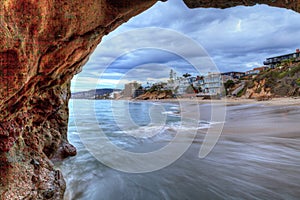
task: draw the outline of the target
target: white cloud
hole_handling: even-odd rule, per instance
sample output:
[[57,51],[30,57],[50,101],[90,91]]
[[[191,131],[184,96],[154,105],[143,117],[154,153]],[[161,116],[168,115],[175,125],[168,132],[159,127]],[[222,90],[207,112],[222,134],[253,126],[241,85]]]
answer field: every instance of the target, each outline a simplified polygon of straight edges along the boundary
[[[117,79],[130,80],[136,79],[142,81],[150,78],[163,79],[162,75],[168,72],[167,67],[173,67],[181,72],[198,71],[202,73],[209,71],[245,71],[253,67],[261,66],[265,58],[294,51],[299,46],[294,37],[300,34],[300,15],[290,10],[275,8],[264,5],[257,5],[253,7],[246,7],[240,6],[228,9],[188,9],[181,0],[170,0],[166,2],[159,2],[150,9],[135,17],[105,37],[93,54],[80,75],[84,77],[90,77],[81,82],[85,88],[92,85],[89,81],[95,82],[102,73],[103,85],[108,86],[113,85]],[[171,32],[155,29],[151,32],[134,29],[147,27],[166,28],[178,34],[169,34]],[[198,69],[196,70],[180,57],[189,60]],[[189,44],[188,40],[193,41],[199,45],[194,46]],[[146,64],[153,64],[145,68],[137,70],[139,66],[146,66]],[[124,33],[131,30],[135,32]]]

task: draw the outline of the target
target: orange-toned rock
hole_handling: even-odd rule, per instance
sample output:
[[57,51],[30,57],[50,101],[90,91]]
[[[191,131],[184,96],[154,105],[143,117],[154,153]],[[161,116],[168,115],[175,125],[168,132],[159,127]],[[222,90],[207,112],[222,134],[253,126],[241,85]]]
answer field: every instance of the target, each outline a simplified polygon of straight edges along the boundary
[[76,155],[76,149],[67,140],[68,110],[68,101],[70,97],[70,81],[75,74],[79,72],[90,55],[104,36],[129,19],[153,5],[157,0],[136,0],[130,1],[108,0],[88,0],[84,1],[72,0],[0,0],[0,144],[0,199],[62,199],[65,187],[62,175],[52,167],[51,158],[63,158]]
[[172,92],[170,91],[157,91],[149,92],[149,91],[137,97],[136,100],[150,100],[165,99],[172,98]]
[[270,88],[266,88],[266,84],[265,86],[266,81],[267,80],[263,79],[259,81],[260,82],[254,81],[254,86],[251,88],[247,88],[246,92],[245,93],[245,97],[251,99],[256,99],[260,101],[262,100],[266,100],[270,99],[274,96],[271,92],[271,90]]

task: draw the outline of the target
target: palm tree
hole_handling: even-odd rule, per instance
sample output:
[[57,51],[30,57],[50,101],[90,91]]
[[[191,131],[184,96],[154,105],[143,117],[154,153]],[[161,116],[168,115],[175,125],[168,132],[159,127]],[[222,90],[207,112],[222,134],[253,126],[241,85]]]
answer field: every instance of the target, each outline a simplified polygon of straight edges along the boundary
[[184,76],[186,78],[191,76],[191,74],[187,73],[183,74],[183,78]]

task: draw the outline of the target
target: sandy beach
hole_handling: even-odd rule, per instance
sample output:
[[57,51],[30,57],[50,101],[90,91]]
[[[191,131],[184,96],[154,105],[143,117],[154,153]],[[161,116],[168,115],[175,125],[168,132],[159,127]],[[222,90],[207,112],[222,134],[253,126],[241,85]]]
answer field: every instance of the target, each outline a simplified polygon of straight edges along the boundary
[[[219,100],[179,99],[152,101],[138,101],[134,102],[102,100],[86,100],[74,99],[73,104],[71,109],[69,129],[69,140],[77,146],[78,156],[57,164],[65,176],[68,186],[65,199],[120,199],[119,194],[123,194],[122,199],[143,199],[147,200],[162,199],[224,199],[299,199],[300,195],[299,167],[300,159],[300,137],[299,128],[300,112],[299,108],[300,99],[286,98],[278,98],[267,101],[259,101],[248,99],[228,99]],[[108,147],[98,144],[113,144],[127,151],[138,153],[154,152],[174,143],[174,150],[178,150],[183,144],[189,144],[190,146],[181,157],[168,166],[159,170],[147,173],[125,173],[111,168],[103,164],[87,151],[86,146],[87,142],[93,147],[101,158],[105,158],[111,163],[121,164],[126,163],[140,163],[140,159],[123,156],[111,151],[107,152]],[[210,153],[204,158],[198,158],[200,149],[204,143],[204,137],[208,135],[208,127],[214,127],[224,121],[217,121],[211,117],[212,109],[211,102],[215,105],[214,109],[222,108],[223,103],[227,104],[224,123],[220,137]],[[155,125],[149,123],[155,108],[164,108],[167,114],[166,122]],[[199,120],[182,123],[181,117],[175,116],[177,110],[181,110],[180,115],[187,117],[186,113],[191,113],[198,110],[200,114]],[[126,111],[130,114],[126,118],[123,112],[113,112],[108,110],[113,102],[115,108],[131,108]],[[123,126],[120,120],[130,117],[138,126],[133,125],[131,129]],[[141,166],[149,166],[153,163],[159,163],[167,158],[161,154],[156,162],[149,158],[150,163],[142,162]],[[99,136],[99,127],[105,133],[105,137]],[[87,139],[83,145],[81,137],[84,135]],[[181,137],[180,141],[173,140],[176,135]],[[106,137],[112,142],[106,143]],[[168,157],[174,156],[172,152]],[[197,135],[193,135],[197,129]],[[96,115],[98,120],[94,121]]]
[[290,97],[284,97],[280,98],[274,98],[269,100],[263,101],[258,101],[254,99],[236,98],[223,98],[220,100],[203,100],[199,98],[184,98],[170,99],[154,100],[152,101],[167,102],[177,102],[181,101],[188,102],[196,102],[200,104],[219,103],[223,103],[227,105],[238,104],[236,105],[245,104],[257,104],[269,106],[289,106],[287,105],[295,106],[299,105],[300,107],[300,98]]

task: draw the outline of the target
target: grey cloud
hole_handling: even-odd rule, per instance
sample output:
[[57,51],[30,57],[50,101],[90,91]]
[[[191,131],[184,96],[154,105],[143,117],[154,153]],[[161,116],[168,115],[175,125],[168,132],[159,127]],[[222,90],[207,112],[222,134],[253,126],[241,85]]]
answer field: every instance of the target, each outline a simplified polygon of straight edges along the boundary
[[[257,5],[253,7],[243,7],[241,6],[223,10],[219,9],[188,9],[181,0],[170,0],[167,2],[159,2],[150,9],[132,19],[104,38],[103,41],[95,51],[86,65],[82,73],[90,77],[95,76],[95,71],[101,72],[108,67],[107,72],[116,72],[125,73],[138,66],[153,63],[157,66],[160,64],[173,67],[183,71],[192,70],[193,67],[183,59],[194,60],[197,65],[212,71],[215,67],[209,59],[209,55],[221,71],[228,71],[235,70],[246,71],[252,66],[262,65],[265,58],[294,51],[299,46],[295,36],[300,35],[300,15],[292,11],[261,5]],[[196,49],[192,47],[184,40],[177,35],[162,31],[158,32],[136,32],[139,34],[130,34],[125,32],[139,28],[144,28],[146,27],[166,28],[176,31],[185,37],[195,41],[199,46],[203,46],[203,50]],[[148,49],[152,47],[154,43],[163,51],[165,49],[170,49],[178,54],[178,56]],[[130,52],[127,50],[134,48],[136,44],[145,48],[134,52]],[[153,68],[153,75],[160,75]],[[140,72],[140,74],[146,75],[146,72]]]

